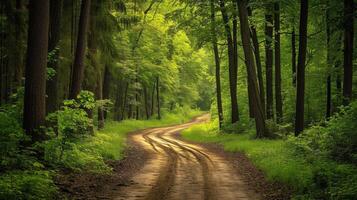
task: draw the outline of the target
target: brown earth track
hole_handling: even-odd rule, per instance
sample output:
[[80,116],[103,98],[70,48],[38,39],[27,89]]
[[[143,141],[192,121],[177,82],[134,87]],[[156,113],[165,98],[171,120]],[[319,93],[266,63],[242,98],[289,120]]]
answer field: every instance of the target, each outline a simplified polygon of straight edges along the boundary
[[133,178],[133,182],[138,183],[118,189],[118,196],[114,199],[121,200],[139,199],[148,200],[159,200],[163,199],[172,200],[190,199],[195,200],[203,199],[207,200],[224,199],[260,199],[259,195],[246,188],[246,185],[239,175],[233,172],[233,168],[225,160],[208,150],[196,145],[190,144],[176,138],[175,135],[184,129],[188,128],[194,124],[206,121],[209,116],[205,115],[188,123],[180,125],[162,128],[151,129],[135,135],[132,139],[142,147],[155,155]]
[[[185,141],[178,135],[181,131],[195,124],[203,122],[209,119],[209,114],[196,118],[190,122],[185,124],[160,128],[146,129],[129,135],[128,142],[129,149],[124,160],[111,163],[114,170],[113,175],[101,176],[86,174],[62,174],[57,182],[63,192],[72,199],[88,199],[141,200],[205,200],[268,199],[288,199],[288,195],[280,195],[286,192],[280,185],[272,184],[265,179],[262,173],[258,170],[243,156],[225,152],[216,145],[204,145]],[[271,195],[271,189],[278,190],[275,194]]]

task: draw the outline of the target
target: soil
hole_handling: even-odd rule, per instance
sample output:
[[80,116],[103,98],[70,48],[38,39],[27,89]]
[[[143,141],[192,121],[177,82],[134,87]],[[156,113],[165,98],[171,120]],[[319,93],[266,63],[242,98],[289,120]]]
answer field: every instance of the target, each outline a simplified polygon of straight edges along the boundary
[[290,189],[278,183],[272,183],[265,178],[263,173],[259,170],[241,153],[225,153],[219,145],[194,143],[183,140],[179,135],[180,131],[197,123],[201,123],[209,119],[209,115],[203,115],[186,124],[160,128],[155,128],[139,131],[129,135],[128,146],[124,160],[109,162],[114,169],[112,174],[108,175],[79,174],[63,172],[57,179],[57,183],[62,192],[71,199],[102,199],[125,200],[137,199],[154,200],[180,200],[184,199],[197,200],[203,199],[208,200],[222,199],[226,200],[247,199],[290,199]]

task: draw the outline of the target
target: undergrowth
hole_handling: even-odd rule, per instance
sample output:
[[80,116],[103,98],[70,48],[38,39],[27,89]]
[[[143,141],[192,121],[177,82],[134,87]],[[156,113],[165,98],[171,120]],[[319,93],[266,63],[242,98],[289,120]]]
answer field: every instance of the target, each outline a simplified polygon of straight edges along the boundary
[[47,116],[47,126],[43,131],[47,139],[44,141],[31,144],[29,136],[25,134],[21,126],[21,105],[4,106],[0,107],[0,200],[7,200],[11,199],[22,200],[27,200],[56,199],[59,194],[53,179],[61,170],[71,171],[75,173],[80,172],[102,174],[111,173],[111,169],[106,161],[111,160],[119,160],[123,158],[123,152],[125,148],[126,140],[126,135],[130,132],[146,128],[177,124],[190,120],[194,116],[202,113],[196,110],[179,108],[169,114],[163,113],[161,120],[154,119],[146,120],[127,120],[119,122],[110,121],[106,124],[105,128],[99,131],[94,130],[93,120],[88,117],[88,110],[96,108],[96,102],[92,93],[83,90],[76,100],[66,100],[61,109]]
[[[264,172],[269,180],[281,182],[290,186],[295,191],[292,199],[355,199],[357,195],[357,169],[356,165],[357,145],[357,139],[356,135],[357,125],[357,102],[353,102],[350,107],[341,108],[341,111],[333,117],[327,122],[323,122],[306,130],[298,137],[294,137],[292,133],[275,140],[271,139],[255,139],[255,133],[253,127],[237,132],[220,132],[217,127],[217,120],[208,123],[196,125],[182,132],[182,136],[186,139],[193,141],[207,143],[217,143],[223,146],[226,151],[242,152],[260,169]],[[285,135],[285,131],[288,126],[284,124],[283,128],[276,128],[277,135]],[[283,133],[278,133],[281,129]]]

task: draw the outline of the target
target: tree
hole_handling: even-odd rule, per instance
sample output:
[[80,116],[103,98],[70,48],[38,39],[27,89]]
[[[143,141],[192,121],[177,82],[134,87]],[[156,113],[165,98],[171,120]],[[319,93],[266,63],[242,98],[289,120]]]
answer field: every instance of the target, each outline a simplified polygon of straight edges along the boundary
[[68,96],[72,99],[76,98],[80,91],[81,90],[84,72],[84,60],[86,45],[86,41],[88,29],[90,13],[90,8],[91,0],[83,0],[81,5],[81,9],[79,21],[79,25],[75,55],[72,72],[70,91],[70,96]]
[[291,59],[292,73],[292,83],[295,88],[296,86],[296,37],[295,28],[294,26],[291,34],[291,57],[292,61]]
[[29,9],[28,43],[27,54],[27,59],[25,76],[26,80],[25,85],[24,108],[23,117],[23,126],[27,133],[31,135],[32,142],[40,141],[45,137],[40,133],[38,129],[45,124],[45,112],[46,108],[45,103],[46,75],[46,71],[48,47],[49,14],[49,0],[30,0]]
[[211,21],[211,30],[212,44],[214,53],[215,65],[215,72],[216,88],[217,108],[219,121],[219,125],[220,129],[222,127],[223,119],[223,109],[222,104],[221,89],[220,70],[220,61],[218,49],[216,32],[215,13],[215,11],[214,0],[210,0]]
[[[262,71],[262,66],[260,56],[260,50],[259,43],[258,39],[257,32],[255,25],[251,24],[250,28],[251,30],[251,35],[254,49],[254,53],[256,62],[257,73],[259,86],[259,90],[261,102],[262,106],[263,104],[263,110],[265,114],[265,95],[263,78]],[[252,10],[250,6],[246,9],[248,9],[248,16],[251,17],[252,15]]]
[[327,4],[326,15],[326,43],[327,51],[326,60],[327,66],[326,91],[326,111],[325,116],[327,120],[330,118],[331,114],[331,68],[331,41],[330,43],[331,37],[331,30],[329,22],[330,22],[330,5],[328,0]]
[[274,38],[275,44],[274,42],[275,52],[275,93],[276,111],[277,121],[278,123],[282,121],[283,115],[283,104],[281,92],[281,65],[280,44],[280,7],[279,2],[275,2],[274,5],[274,28],[275,34]]
[[295,127],[295,134],[296,136],[300,134],[303,130],[304,128],[304,103],[305,81],[305,66],[306,62],[307,42],[307,31],[308,9],[308,0],[301,0],[300,7],[300,14],[299,37],[299,50],[298,54],[297,75],[297,86],[296,91],[297,89],[296,102],[296,109],[295,114],[296,112]]
[[273,117],[273,49],[272,45],[273,35],[273,16],[271,12],[273,8],[270,2],[269,2],[266,8],[265,21],[265,45],[266,65],[266,104],[266,113],[267,119],[272,119]]
[[228,17],[226,9],[224,0],[219,0],[220,9],[222,14],[223,21],[225,29],[227,43],[228,49],[229,72],[230,97],[231,101],[231,123],[235,123],[235,122],[239,121],[239,114],[237,96],[237,65],[235,65],[234,50],[234,46],[232,37],[231,30],[229,23],[229,17]]
[[158,113],[157,119],[161,120],[159,119],[161,119],[160,104],[160,94],[159,85],[160,87],[159,82],[159,76],[157,76],[156,79],[156,90],[157,94],[156,92],[157,96],[157,115]]
[[247,70],[248,75],[251,81],[253,91],[251,96],[253,97],[252,101],[254,104],[254,113],[256,128],[256,133],[258,138],[267,137],[269,134],[266,128],[265,123],[265,117],[263,109],[263,105],[261,103],[260,97],[258,89],[257,77],[255,69],[255,65],[253,52],[251,43],[249,27],[247,8],[247,0],[237,0],[241,30],[241,35],[243,46],[245,58],[245,62]]
[[343,90],[344,104],[346,105],[351,101],[352,97],[352,87],[353,69],[352,71],[353,65],[353,54],[354,26],[354,1],[352,0],[344,0],[344,69]]
[[58,45],[60,40],[61,20],[62,16],[62,12],[63,0],[50,0],[50,14],[49,33],[48,52],[50,52],[52,56],[48,62],[48,67],[52,68],[55,72],[53,76],[47,81],[46,90],[47,97],[46,102],[46,112],[49,113],[53,112],[57,110],[59,105],[58,100],[59,102],[58,91],[58,76],[59,68],[58,70],[59,58],[59,49]]

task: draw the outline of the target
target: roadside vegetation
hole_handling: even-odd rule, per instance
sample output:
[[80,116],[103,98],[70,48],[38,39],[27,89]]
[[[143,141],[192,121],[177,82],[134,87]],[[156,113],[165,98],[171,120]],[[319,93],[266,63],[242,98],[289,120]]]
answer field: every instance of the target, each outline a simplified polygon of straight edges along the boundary
[[294,191],[293,199],[354,199],[357,195],[357,165],[356,149],[357,139],[355,135],[357,127],[357,102],[353,102],[350,106],[342,108],[341,112],[332,117],[329,121],[322,121],[307,129],[298,137],[294,137],[292,132],[286,129],[287,125],[281,125],[274,127],[277,139],[256,139],[254,128],[248,124],[244,130],[230,132],[228,131],[219,131],[216,120],[205,124],[196,125],[184,131],[182,135],[185,139],[197,142],[210,143],[216,143],[222,146],[226,151],[239,152],[243,153],[260,169],[265,173],[267,178],[272,181],[277,181],[289,185]]
[[[126,144],[126,135],[131,132],[146,128],[164,126],[183,123],[202,113],[201,111],[195,110],[188,108],[179,108],[171,112],[163,111],[161,121],[154,117],[148,120],[139,120],[131,119],[120,121],[108,121],[106,127],[100,130],[94,130],[93,120],[89,118],[86,112],[87,108],[95,108],[98,103],[94,101],[93,94],[84,90],[75,101],[65,101],[63,107],[58,111],[48,116],[47,121],[51,126],[44,128],[47,138],[44,142],[39,142],[29,147],[23,145],[30,141],[21,127],[15,107],[7,108],[2,106],[0,114],[0,160],[0,169],[1,173],[0,180],[0,199],[52,199],[60,195],[54,182],[55,176],[62,171],[83,172],[89,173],[104,174],[112,173],[107,161],[112,160],[118,160],[122,159]],[[38,152],[42,152],[40,158]]]

